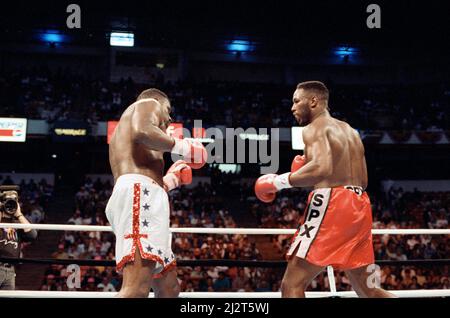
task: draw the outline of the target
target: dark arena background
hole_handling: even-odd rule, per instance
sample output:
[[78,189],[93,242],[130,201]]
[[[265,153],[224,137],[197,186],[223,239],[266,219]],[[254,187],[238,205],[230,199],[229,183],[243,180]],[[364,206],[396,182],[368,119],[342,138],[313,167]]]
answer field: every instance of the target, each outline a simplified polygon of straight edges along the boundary
[[[373,215],[373,245],[381,287],[402,297],[449,297],[450,129],[449,9],[444,2],[287,1],[283,4],[276,2],[189,2],[169,3],[152,1],[112,3],[88,1],[63,2],[36,2],[14,1],[1,11],[0,74],[0,185],[19,185],[19,201],[22,213],[30,223],[42,225],[35,240],[20,242],[18,255],[5,254],[7,226],[2,226],[3,236],[0,246],[0,265],[15,270],[15,290],[0,290],[2,297],[82,297],[80,293],[96,292],[83,297],[112,297],[121,289],[122,275],[115,267],[115,235],[109,231],[90,231],[67,228],[45,229],[45,225],[109,226],[104,210],[115,185],[109,163],[108,142],[122,113],[145,88],[155,87],[167,93],[172,105],[173,135],[182,127],[206,146],[214,142],[204,131],[208,128],[243,128],[233,139],[244,142],[247,151],[244,162],[237,162],[241,149],[235,145],[224,152],[234,151],[231,161],[209,163],[201,169],[195,170],[192,184],[170,192],[172,240],[182,298],[193,292],[206,297],[247,297],[280,297],[281,282],[285,268],[285,254],[305,208],[309,189],[297,188],[280,191],[272,204],[263,203],[255,197],[254,184],[266,162],[251,160],[250,141],[276,142],[279,148],[269,147],[280,158],[277,173],[289,172],[292,159],[303,152],[301,133],[291,111],[293,93],[298,83],[309,80],[324,81],[330,92],[330,114],[357,129],[364,144],[369,180],[367,191],[371,199]],[[349,279],[343,272],[329,268],[314,279],[307,289],[306,297],[354,296]],[[234,228],[291,230],[273,234],[232,234]],[[183,233],[185,228],[208,228],[209,232]],[[372,13],[368,6],[375,3],[380,10],[379,20]],[[165,172],[172,163],[170,156],[165,156]],[[204,129],[194,128],[194,120],[200,120]],[[230,230],[229,234],[216,234],[213,229]],[[409,233],[379,230],[410,229]],[[279,136],[271,135],[270,128],[278,128]]]

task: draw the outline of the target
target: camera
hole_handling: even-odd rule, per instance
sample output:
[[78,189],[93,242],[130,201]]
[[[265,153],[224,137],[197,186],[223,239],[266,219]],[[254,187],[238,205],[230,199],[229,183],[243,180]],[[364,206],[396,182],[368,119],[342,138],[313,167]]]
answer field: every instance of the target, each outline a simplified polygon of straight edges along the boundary
[[4,212],[9,215],[12,216],[15,214],[18,208],[18,200],[19,198],[18,193],[19,187],[14,185],[3,185],[5,186],[0,186],[0,212]]

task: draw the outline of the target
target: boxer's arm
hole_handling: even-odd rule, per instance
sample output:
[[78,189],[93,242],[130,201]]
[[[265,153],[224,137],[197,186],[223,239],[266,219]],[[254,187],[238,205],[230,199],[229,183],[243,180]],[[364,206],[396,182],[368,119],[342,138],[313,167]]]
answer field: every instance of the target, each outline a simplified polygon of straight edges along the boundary
[[305,145],[308,150],[307,156],[309,161],[300,169],[290,175],[289,182],[293,187],[310,187],[320,182],[332,174],[333,167],[332,162],[332,156],[330,144],[327,131],[317,130],[313,135],[309,136],[304,133],[304,139]]
[[368,179],[367,168],[365,156],[364,155],[362,159],[363,161],[363,177],[362,186],[364,190],[367,188],[368,184]]
[[132,141],[142,144],[152,150],[168,152],[173,148],[175,142],[173,138],[167,135],[164,131],[159,128],[161,125],[161,115],[160,105],[155,101],[143,101],[135,104],[131,120]]
[[362,165],[362,169],[361,173],[362,179],[362,186],[365,190],[367,188],[368,184],[367,163],[366,165],[365,152],[364,145],[358,133],[356,133],[358,142],[360,144]]

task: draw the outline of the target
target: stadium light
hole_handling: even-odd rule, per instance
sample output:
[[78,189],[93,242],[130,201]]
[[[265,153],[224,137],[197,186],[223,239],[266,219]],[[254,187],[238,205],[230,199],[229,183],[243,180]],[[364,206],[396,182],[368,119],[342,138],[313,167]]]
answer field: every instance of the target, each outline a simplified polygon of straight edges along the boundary
[[36,36],[39,41],[47,43],[58,44],[66,42],[69,42],[70,39],[69,36],[57,30],[43,30],[35,32]]
[[251,43],[250,41],[246,40],[234,40],[229,43],[226,45],[228,51],[237,52],[248,52],[253,51],[255,47]]
[[335,54],[341,57],[350,56],[351,56],[355,55],[359,53],[359,51],[357,48],[348,46],[341,46],[334,49],[334,54]]
[[111,32],[110,35],[110,46],[134,47],[134,33],[128,32]]

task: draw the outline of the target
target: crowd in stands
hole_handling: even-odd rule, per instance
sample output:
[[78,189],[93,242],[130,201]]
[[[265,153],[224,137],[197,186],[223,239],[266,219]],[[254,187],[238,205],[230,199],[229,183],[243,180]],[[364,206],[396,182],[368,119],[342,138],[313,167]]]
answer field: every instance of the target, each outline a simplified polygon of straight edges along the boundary
[[[81,232],[83,231],[72,232],[66,231],[61,237],[57,245],[57,250],[53,253],[52,257],[58,259],[81,259],[104,260],[114,260],[114,234],[110,232]],[[104,212],[108,200],[112,192],[112,183],[108,180],[104,182],[98,179],[94,182],[88,177],[84,183],[75,194],[75,210],[72,216],[68,220],[67,224],[84,225],[109,225]],[[82,290],[91,291],[98,291],[101,285],[101,290],[110,291],[120,290],[121,278],[114,267],[94,266],[81,266],[81,274],[83,278],[81,281]],[[41,288],[43,290],[70,290],[66,282],[68,274],[65,266],[61,265],[53,265],[46,270],[44,279]]]
[[[68,69],[53,71],[43,67],[30,70],[18,69],[6,72],[0,77],[0,96],[0,116],[25,116],[31,119],[44,119],[51,123],[60,120],[82,120],[94,125],[99,121],[118,119],[126,107],[132,103],[140,92],[150,86],[156,86],[168,94],[172,103],[174,121],[184,122],[186,127],[192,126],[194,119],[202,119],[204,127],[221,124],[230,127],[289,127],[296,124],[290,111],[293,89],[292,85],[252,84],[241,82],[209,82],[198,84],[183,82],[173,83],[162,79],[147,85],[138,84],[129,78],[114,83],[96,78],[88,78],[71,73]],[[433,131],[440,131],[450,126],[450,116],[446,111],[450,104],[450,85],[394,86],[383,85],[375,86],[335,85],[330,81],[330,108],[333,115],[345,120],[357,129],[389,129],[398,130],[409,129]]]
[[[374,228],[448,228],[448,210],[450,193],[405,192],[400,188],[392,187],[383,198],[373,200]],[[178,275],[182,291],[275,291],[279,290],[284,269],[274,268],[250,268],[219,266],[202,266],[186,267],[177,267]],[[170,194],[172,208],[171,213],[171,227],[236,227],[236,221],[223,202],[227,197],[217,195],[215,186],[200,182],[194,187],[173,190]],[[177,234],[173,237],[173,251],[178,260],[224,259],[235,260],[261,260],[262,256],[251,236],[232,235]],[[293,189],[280,192],[274,204],[268,205],[259,203],[255,198],[251,184],[242,184],[239,191],[241,208],[248,208],[251,217],[258,222],[257,226],[273,228],[296,228],[305,208],[308,192],[301,189]],[[447,259],[450,253],[448,236],[410,235],[374,235],[375,260]],[[450,288],[448,265],[425,264],[397,265],[381,265],[381,286],[386,289]],[[65,232],[58,244],[58,249],[52,257],[103,260],[114,260],[114,237],[112,233],[104,232]],[[111,182],[92,181],[89,178],[75,195],[76,207],[75,213],[68,222],[72,224],[87,224],[106,225],[107,221],[103,212],[112,189]],[[92,266],[82,266],[81,290],[116,291],[120,290],[121,276],[114,267]],[[42,286],[46,290],[66,290],[66,271],[62,266],[54,265],[47,270]],[[273,236],[272,247],[279,253],[285,253],[290,243],[290,235]],[[322,273],[314,279],[308,290],[317,291],[329,290],[329,284],[326,273]],[[351,285],[344,272],[335,271],[337,290],[351,290]]]

